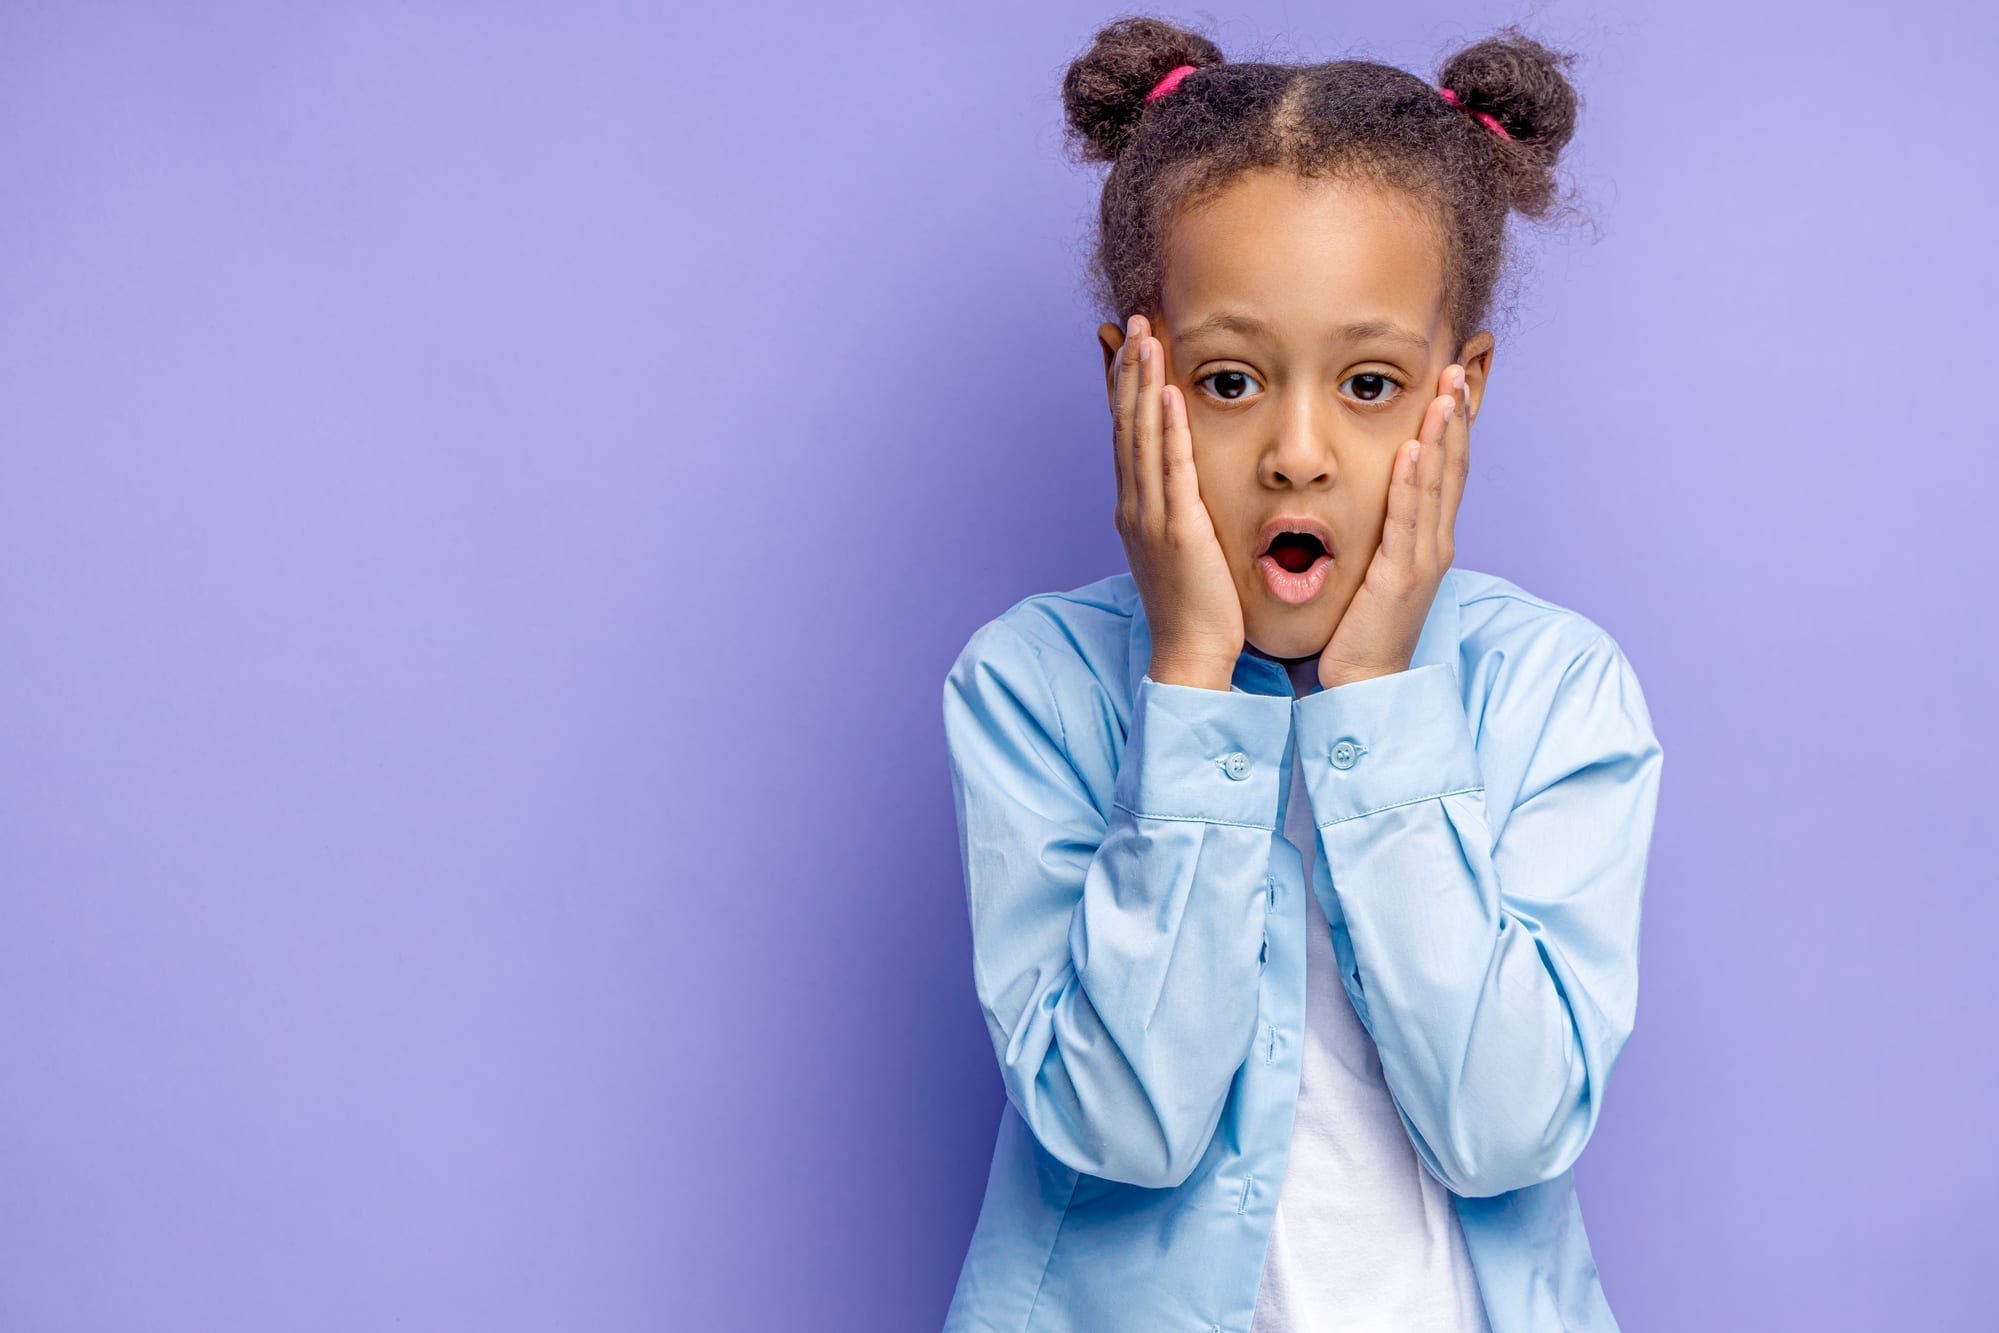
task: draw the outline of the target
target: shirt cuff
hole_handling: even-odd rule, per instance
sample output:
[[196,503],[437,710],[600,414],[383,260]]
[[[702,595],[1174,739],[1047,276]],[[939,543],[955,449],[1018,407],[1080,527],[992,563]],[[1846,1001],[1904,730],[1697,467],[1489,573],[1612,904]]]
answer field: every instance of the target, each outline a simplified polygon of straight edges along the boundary
[[1294,724],[1315,821],[1321,827],[1384,809],[1446,795],[1482,789],[1482,775],[1454,673],[1448,663],[1434,663],[1318,691],[1293,701]]
[[1279,782],[1291,730],[1293,700],[1279,696],[1156,682],[1148,675],[1141,680],[1115,787],[1114,803],[1135,816],[1231,824],[1275,830]]

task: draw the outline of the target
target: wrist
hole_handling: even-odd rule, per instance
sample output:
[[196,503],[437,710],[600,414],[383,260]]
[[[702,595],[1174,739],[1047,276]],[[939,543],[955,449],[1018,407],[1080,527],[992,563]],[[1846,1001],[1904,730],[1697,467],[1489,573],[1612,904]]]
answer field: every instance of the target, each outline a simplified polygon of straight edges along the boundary
[[1329,690],[1408,669],[1406,663],[1401,667],[1376,665],[1372,666],[1347,663],[1335,665],[1320,661],[1319,678],[1322,689]]
[[1319,677],[1322,690],[1330,690],[1390,673],[1385,671],[1359,672],[1348,670],[1329,675],[1322,670]]
[[1180,662],[1154,657],[1147,673],[1156,683],[1190,686],[1227,692],[1232,688],[1233,664],[1223,665],[1211,662]]

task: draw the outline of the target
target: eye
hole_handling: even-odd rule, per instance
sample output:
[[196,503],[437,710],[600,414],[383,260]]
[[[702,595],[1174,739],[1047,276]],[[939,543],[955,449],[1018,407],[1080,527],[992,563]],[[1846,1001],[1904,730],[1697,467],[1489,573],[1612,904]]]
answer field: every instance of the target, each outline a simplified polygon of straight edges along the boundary
[[[1356,384],[1356,391],[1350,395],[1362,403],[1375,404],[1395,401],[1406,387],[1400,379],[1382,372],[1363,372],[1348,377],[1342,384]],[[1225,402],[1241,402],[1248,392],[1243,386],[1259,384],[1254,377],[1242,370],[1224,369],[1198,378],[1193,382],[1200,386],[1215,380],[1215,387],[1206,390],[1210,396]]]
[[1203,384],[1210,380],[1228,381],[1228,392],[1224,393],[1218,390],[1209,390],[1211,395],[1225,402],[1240,401],[1240,382],[1257,383],[1252,376],[1242,371],[1229,369],[1210,373],[1195,380],[1195,384]]
[[1386,392],[1385,386],[1392,385],[1399,391],[1395,396],[1399,398],[1403,383],[1392,376],[1379,372],[1363,372],[1349,377],[1344,383],[1359,383],[1363,391],[1352,395],[1361,401],[1371,403],[1394,401],[1394,397],[1384,398],[1379,396]]

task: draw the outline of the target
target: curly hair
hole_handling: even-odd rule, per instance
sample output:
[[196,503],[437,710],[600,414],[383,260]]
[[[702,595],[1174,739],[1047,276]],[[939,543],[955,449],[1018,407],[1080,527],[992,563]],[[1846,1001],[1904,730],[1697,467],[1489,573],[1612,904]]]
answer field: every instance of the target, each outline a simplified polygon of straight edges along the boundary
[[[1062,82],[1067,144],[1081,163],[1108,162],[1088,280],[1089,295],[1103,318],[1115,322],[1160,302],[1164,241],[1179,211],[1218,194],[1237,176],[1259,169],[1286,169],[1306,178],[1356,180],[1402,193],[1422,203],[1442,242],[1446,311],[1459,346],[1488,320],[1503,270],[1512,267],[1507,225],[1509,211],[1539,220],[1576,211],[1555,183],[1554,164],[1574,133],[1579,96],[1563,72],[1576,57],[1552,50],[1510,26],[1447,57],[1434,86],[1398,67],[1363,59],[1315,64],[1229,63],[1209,38],[1158,18],[1120,17],[1100,30],[1088,51],[1069,63]],[[1161,78],[1183,64],[1197,67],[1163,97],[1144,100]],[[1493,132],[1477,113],[1494,116],[1506,135]]]

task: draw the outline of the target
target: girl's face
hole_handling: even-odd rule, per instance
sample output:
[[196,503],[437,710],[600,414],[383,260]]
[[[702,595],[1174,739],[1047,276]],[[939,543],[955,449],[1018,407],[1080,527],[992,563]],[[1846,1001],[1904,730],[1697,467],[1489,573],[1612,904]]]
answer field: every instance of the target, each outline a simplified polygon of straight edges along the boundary
[[[1287,172],[1259,171],[1238,179],[1222,195],[1177,219],[1166,241],[1161,309],[1146,312],[1166,355],[1162,369],[1186,400],[1199,488],[1234,579],[1249,644],[1273,658],[1303,658],[1323,650],[1364,579],[1384,526],[1392,460],[1399,446],[1416,435],[1454,348],[1443,305],[1442,253],[1432,224],[1407,197],[1348,182],[1310,181]],[[1273,595],[1257,563],[1260,531],[1272,518],[1303,515],[1319,518],[1333,533],[1332,563],[1321,593],[1303,604],[1290,604]],[[1478,410],[1495,340],[1482,330],[1463,348],[1470,423]],[[1116,353],[1125,336],[1117,323],[1099,327],[1112,403]]]

